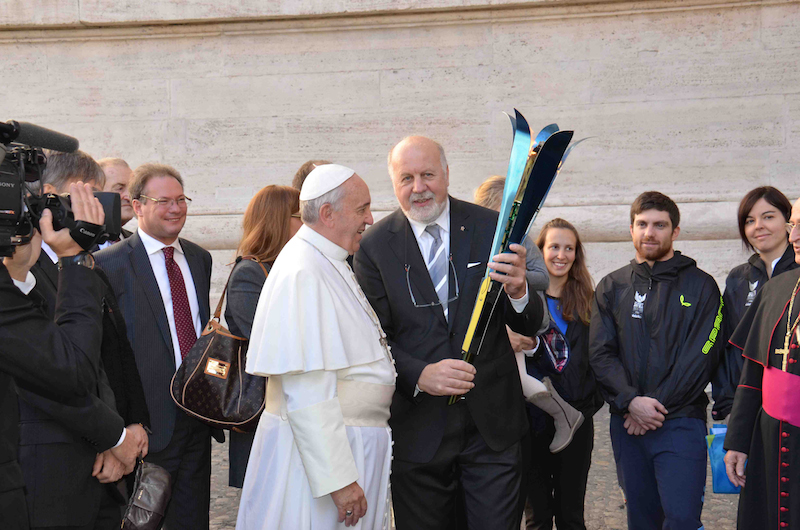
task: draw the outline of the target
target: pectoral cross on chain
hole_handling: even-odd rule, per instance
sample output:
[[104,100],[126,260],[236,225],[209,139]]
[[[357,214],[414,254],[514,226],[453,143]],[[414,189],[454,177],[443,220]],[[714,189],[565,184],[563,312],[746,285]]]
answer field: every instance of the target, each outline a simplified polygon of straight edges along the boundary
[[786,372],[787,368],[787,364],[790,351],[788,344],[788,338],[783,348],[776,348],[774,352],[777,355],[782,355],[782,371]]

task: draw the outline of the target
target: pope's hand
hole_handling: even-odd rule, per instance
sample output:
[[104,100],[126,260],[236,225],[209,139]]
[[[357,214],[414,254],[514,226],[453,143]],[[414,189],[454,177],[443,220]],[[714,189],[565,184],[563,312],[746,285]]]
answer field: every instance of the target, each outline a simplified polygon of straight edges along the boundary
[[744,486],[746,481],[745,472],[745,466],[748,454],[736,451],[730,450],[725,454],[724,460],[728,477],[734,486]]
[[502,284],[508,296],[513,299],[518,299],[523,297],[526,293],[527,288],[526,273],[526,249],[521,245],[513,244],[508,247],[511,252],[499,254],[494,256],[487,266],[494,271],[489,274],[491,279]]
[[331,497],[338,510],[339,522],[345,522],[345,526],[355,526],[359,519],[364,516],[367,510],[367,502],[362,489],[355,481],[349,485],[341,489],[331,493]]
[[445,359],[436,363],[428,364],[421,373],[417,384],[420,390],[428,394],[436,396],[455,395],[464,395],[475,386],[473,382],[476,373],[475,366],[462,360],[452,359]]

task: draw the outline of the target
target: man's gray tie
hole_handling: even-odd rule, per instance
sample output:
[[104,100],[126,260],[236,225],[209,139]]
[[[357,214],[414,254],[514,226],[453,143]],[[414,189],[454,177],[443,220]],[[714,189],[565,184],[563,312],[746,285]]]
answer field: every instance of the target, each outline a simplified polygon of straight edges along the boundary
[[428,270],[436,292],[443,309],[445,318],[448,319],[448,306],[447,302],[449,293],[448,279],[447,275],[448,271],[448,262],[445,253],[445,248],[442,242],[440,227],[436,224],[426,226],[425,230],[433,237],[434,241],[431,247],[427,263]]

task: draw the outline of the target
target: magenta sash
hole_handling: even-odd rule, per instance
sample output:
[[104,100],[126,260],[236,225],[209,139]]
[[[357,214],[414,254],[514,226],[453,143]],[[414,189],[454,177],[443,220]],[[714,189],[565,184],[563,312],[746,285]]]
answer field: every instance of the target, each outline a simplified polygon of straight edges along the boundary
[[796,427],[800,427],[800,377],[773,367],[764,368],[762,383],[762,404],[764,411],[773,418],[787,422]]

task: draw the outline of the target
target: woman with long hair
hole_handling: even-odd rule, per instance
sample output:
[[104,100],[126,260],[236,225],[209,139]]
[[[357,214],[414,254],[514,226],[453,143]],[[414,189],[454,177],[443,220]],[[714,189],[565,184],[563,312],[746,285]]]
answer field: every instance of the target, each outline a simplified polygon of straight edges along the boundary
[[715,420],[726,419],[733,405],[734,396],[741,374],[744,361],[741,350],[731,345],[728,341],[745,312],[753,302],[757,293],[770,278],[796,268],[794,252],[789,242],[785,226],[791,216],[791,204],[782,192],[771,186],[762,186],[749,191],[740,202],[737,215],[740,238],[745,249],[753,252],[748,261],[732,269],[727,277],[723,300],[723,323],[725,351],[712,383],[712,395],[714,402],[712,414]]
[[[243,234],[237,249],[236,263],[229,279],[227,304],[225,312],[225,319],[232,334],[249,339],[259,297],[266,278],[262,265],[268,271],[284,246],[302,225],[299,212],[299,190],[285,186],[269,185],[261,189],[249,203],[243,218]],[[229,485],[242,488],[247,464],[255,433],[239,433],[231,430],[229,452],[230,462]]]
[[[585,251],[576,228],[564,219],[556,218],[544,225],[536,240],[536,246],[541,250],[550,278],[546,298],[551,320],[567,340],[569,347],[569,361],[561,373],[550,371],[550,383],[568,403],[583,414],[584,420],[573,436],[572,442],[561,452],[554,454],[548,450],[555,432],[553,419],[530,406],[532,455],[528,471],[528,494],[525,512],[526,529],[553,529],[553,517],[559,530],[578,529],[585,530],[584,515],[584,501],[593,445],[593,415],[601,408],[603,401],[598,392],[594,376],[589,366],[589,323],[593,293],[593,282],[587,268]],[[547,355],[538,356],[537,366],[546,371]]]

